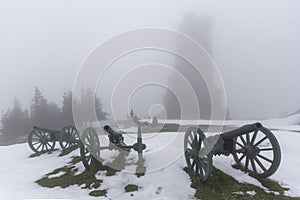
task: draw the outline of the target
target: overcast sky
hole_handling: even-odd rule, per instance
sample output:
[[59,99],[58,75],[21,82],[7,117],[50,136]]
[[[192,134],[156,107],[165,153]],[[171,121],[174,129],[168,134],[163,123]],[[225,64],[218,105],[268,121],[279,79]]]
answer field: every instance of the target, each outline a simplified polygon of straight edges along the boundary
[[[300,108],[300,11],[300,1],[294,0],[275,0],[219,1],[215,0],[199,1],[123,1],[63,1],[49,0],[41,1],[1,0],[0,7],[0,95],[0,109],[4,110],[12,106],[12,101],[16,96],[25,107],[29,107],[34,91],[34,86],[38,86],[47,98],[60,104],[63,92],[71,90],[77,73],[82,62],[97,45],[114,35],[131,29],[145,27],[159,27],[177,30],[185,15],[190,14],[200,17],[209,17],[212,21],[211,40],[212,46],[211,55],[218,66],[224,80],[227,96],[227,101],[232,117],[236,119],[261,119],[277,117],[281,111],[292,112]],[[110,103],[100,96],[103,100],[105,107]],[[161,96],[161,91],[156,94]]]

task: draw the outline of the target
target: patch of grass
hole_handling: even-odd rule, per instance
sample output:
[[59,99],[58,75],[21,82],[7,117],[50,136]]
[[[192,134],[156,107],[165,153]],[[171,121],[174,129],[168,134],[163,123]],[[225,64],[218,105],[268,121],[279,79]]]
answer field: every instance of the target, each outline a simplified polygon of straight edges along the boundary
[[97,161],[96,161],[95,165],[91,168],[94,168],[91,170],[98,171],[106,171],[106,176],[113,176],[119,171],[115,169],[114,169],[102,164],[101,162]]
[[[86,170],[80,174],[76,175],[74,174],[79,170],[74,166],[65,166],[61,168],[59,168],[48,174],[44,177],[36,181],[36,183],[44,187],[50,187],[48,188],[59,187],[66,188],[73,185],[77,185],[79,186],[83,185],[82,188],[84,189],[88,188],[89,189],[95,188],[94,189],[98,188],[101,184],[102,180],[97,180],[95,176],[95,172],[91,171],[86,171]],[[49,178],[50,175],[54,175],[60,173],[63,172],[64,174],[58,177]]]
[[90,196],[98,197],[101,196],[106,196],[107,192],[107,190],[95,190],[89,193]]
[[[189,171],[187,167],[183,169],[190,175],[191,181],[191,185],[196,191],[195,196],[197,199],[214,200],[216,199],[221,200],[237,200],[250,199],[271,200],[269,199],[276,200],[283,200],[300,199],[300,198],[296,198],[290,197],[283,195],[284,188],[283,188],[277,183],[273,181],[269,180],[264,180],[265,182],[264,186],[270,189],[270,191],[279,192],[279,195],[275,195],[274,193],[269,193],[265,191],[261,188],[251,184],[244,183],[240,183],[232,177],[213,167],[212,175],[208,181],[208,182],[200,184],[199,177],[194,177]],[[253,195],[247,194],[251,191],[253,191],[256,193]]]
[[79,162],[81,162],[81,157],[79,156],[73,156],[72,159],[68,164],[73,164],[73,165]]
[[[53,188],[56,187],[66,188],[73,185],[77,185],[84,189],[96,189],[89,193],[89,195],[97,197],[98,196],[107,196],[107,190],[99,190],[100,185],[101,187],[102,180],[96,178],[96,174],[100,171],[105,171],[107,176],[113,176],[119,171],[104,165],[100,162],[96,160],[89,171],[86,170],[81,173],[75,165],[76,164],[82,161],[80,156],[73,156],[66,166],[56,169],[46,175],[40,179],[35,182],[43,187]],[[124,188],[125,192],[131,192],[138,191],[138,186],[130,184]]]
[[[73,159],[66,166],[56,169],[53,171],[49,173],[44,177],[36,181],[36,183],[43,187],[53,188],[54,187],[59,187],[66,188],[70,186],[75,185],[82,186],[82,189],[95,189],[99,188],[102,182],[102,180],[98,180],[95,175],[98,171],[106,171],[106,176],[111,176],[115,174],[116,170],[113,169],[103,165],[99,162],[95,163],[95,165],[88,171],[86,170],[79,174],[77,173],[79,169],[74,166],[76,163],[81,162],[81,160],[80,156],[76,156],[71,158]],[[58,174],[63,174],[60,176],[54,176]],[[98,190],[95,194],[99,193],[99,191]]]
[[[267,178],[261,178],[257,176],[257,175],[250,171],[249,170],[248,175],[256,179],[260,182],[261,182],[262,185],[267,188],[271,191],[275,191],[278,192],[283,195],[285,191],[286,191],[290,190],[287,188],[283,188],[285,187],[280,186],[280,184]],[[236,169],[243,170],[236,164],[232,165],[233,168]]]
[[124,189],[125,191],[126,192],[131,192],[138,191],[138,186],[137,185],[129,184],[127,186],[126,185]]

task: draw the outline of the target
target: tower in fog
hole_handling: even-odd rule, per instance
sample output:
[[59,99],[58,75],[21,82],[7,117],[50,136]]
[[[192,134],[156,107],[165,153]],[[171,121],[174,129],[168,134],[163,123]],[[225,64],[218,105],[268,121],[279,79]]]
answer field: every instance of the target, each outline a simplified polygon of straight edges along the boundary
[[[200,117],[203,119],[209,119],[211,116],[211,102],[209,92],[204,80],[196,71],[190,63],[181,58],[177,56],[174,60],[174,64],[173,67],[189,81],[195,92],[197,96],[199,104],[200,112]],[[182,22],[178,28],[178,31],[183,33],[189,36],[195,40],[203,46],[211,56],[212,52],[211,37],[212,22],[211,18],[206,16],[198,17],[192,14],[186,14],[183,19]],[[181,113],[180,105],[175,95],[168,90],[163,97],[164,104],[166,111],[168,119],[180,119]],[[177,80],[174,76],[170,76],[168,81],[171,85],[173,83]],[[184,44],[177,43],[179,49]],[[184,94],[184,90],[180,92]]]

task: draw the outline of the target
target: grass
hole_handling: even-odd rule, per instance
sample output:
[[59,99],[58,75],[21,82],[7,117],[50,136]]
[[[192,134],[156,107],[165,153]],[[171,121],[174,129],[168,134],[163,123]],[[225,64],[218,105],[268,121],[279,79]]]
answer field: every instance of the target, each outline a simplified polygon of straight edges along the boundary
[[89,193],[90,196],[98,197],[101,196],[106,196],[107,192],[107,190],[95,190]]
[[[49,173],[44,177],[36,181],[36,183],[44,187],[52,188],[55,187],[59,187],[66,188],[72,185],[75,185],[82,186],[83,189],[94,189],[98,188],[101,184],[102,180],[100,180],[96,179],[95,175],[95,171],[91,170],[92,171],[86,171],[86,170],[79,174],[77,174],[78,170],[74,165],[75,164],[80,161],[81,161],[79,156],[75,156],[69,163],[69,165],[56,169],[53,171]],[[54,175],[58,174],[60,173],[63,175],[52,177],[52,175]]]
[[[96,163],[89,171],[86,170],[81,173],[78,173],[78,168],[74,167],[76,163],[81,162],[80,156],[74,156],[71,161],[67,163],[67,165],[60,168],[54,170],[46,175],[40,179],[35,182],[43,187],[53,188],[56,187],[66,188],[70,186],[75,185],[81,186],[82,189],[93,189],[88,195],[97,197],[100,196],[107,196],[107,190],[99,190],[100,185],[101,187],[102,180],[97,179],[95,175],[99,171],[106,171],[106,176],[112,176],[116,174],[117,170],[111,168],[101,164],[100,162]],[[130,184],[124,188],[125,192],[131,192],[138,191],[138,186]]]
[[131,192],[138,191],[138,189],[139,189],[137,185],[129,184],[127,186],[126,185],[124,189],[126,193],[127,192]]
[[108,190],[96,190],[101,186],[102,180],[96,178],[95,174],[99,171],[106,171],[106,176],[111,176],[115,175],[117,171],[102,164],[98,163],[88,171],[86,170],[81,173],[78,173],[78,169],[75,166],[76,163],[81,162],[80,156],[75,156],[67,165],[60,168],[56,169],[51,172],[47,174],[42,178],[36,181],[36,183],[43,187],[53,188],[56,187],[66,188],[70,186],[75,185],[81,186],[82,189],[95,189],[88,194],[91,196],[106,196]]
[[[268,189],[267,191],[255,185],[244,183],[240,183],[232,177],[213,167],[212,176],[206,183],[200,184],[199,178],[192,175],[187,168],[183,169],[190,175],[191,183],[191,187],[196,190],[195,195],[195,199],[216,200],[214,199],[223,200],[236,200],[251,199],[270,200],[268,199],[277,200],[293,200],[295,199],[300,200],[300,198],[295,198],[283,195],[288,189],[281,186],[276,182],[269,179],[262,179],[249,174],[257,179],[262,185]],[[75,155],[67,165],[52,171],[40,179],[35,182],[43,187],[51,188],[56,187],[66,188],[73,185],[81,186],[82,189],[88,189],[92,190],[88,195],[97,197],[107,195],[107,190],[100,190],[99,188],[103,182],[94,175],[99,171],[106,171],[106,176],[112,176],[116,174],[117,170],[111,168],[103,165],[99,162],[89,171],[86,170],[80,173],[74,164],[81,162],[81,158]],[[139,191],[139,187],[137,185],[129,184],[124,187],[124,192],[132,192]],[[237,165],[232,167],[237,168]]]
[[[300,198],[296,198],[285,196],[284,193],[287,189],[282,187],[276,182],[269,179],[258,179],[265,187],[269,189],[270,192],[267,192],[261,188],[257,186],[250,184],[244,183],[240,183],[230,176],[217,169],[214,166],[211,178],[205,183],[200,184],[199,178],[194,176],[189,172],[188,168],[183,168],[190,176],[191,181],[191,185],[196,191],[195,196],[197,199],[214,200],[216,199],[221,200],[237,200],[250,199],[271,200],[269,199],[276,200],[283,200],[300,199]],[[254,195],[249,194],[253,193]]]

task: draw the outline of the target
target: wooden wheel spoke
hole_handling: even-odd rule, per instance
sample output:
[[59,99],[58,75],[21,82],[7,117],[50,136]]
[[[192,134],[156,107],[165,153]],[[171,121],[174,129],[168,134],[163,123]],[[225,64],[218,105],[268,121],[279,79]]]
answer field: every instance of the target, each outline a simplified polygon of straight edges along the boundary
[[252,168],[255,174],[256,173],[257,175],[257,171],[255,163],[253,159],[254,158],[250,158]]
[[255,131],[252,138],[250,143],[253,144],[254,144],[256,138],[258,133],[258,129],[257,131]]
[[260,154],[257,155],[257,156],[271,163],[273,163],[273,161],[271,159],[267,158],[264,156]]
[[257,146],[262,143],[262,142],[268,138],[266,135],[264,138],[263,138],[254,145]]
[[86,137],[86,138],[90,145],[91,143],[92,145],[92,141],[90,137]]
[[239,159],[238,161],[240,162],[245,158],[246,154],[243,154]]
[[200,163],[202,167],[203,168],[207,166],[207,161],[206,161],[202,159],[200,159]]
[[91,153],[86,149],[85,148],[84,154],[85,156]]
[[264,149],[260,149],[260,151],[273,151],[275,149],[271,148],[262,148]]
[[245,146],[246,142],[244,138],[243,137],[243,136],[239,136],[239,137]]
[[31,141],[40,141],[41,139],[42,138],[35,137],[33,136]]
[[44,151],[45,144],[42,144],[42,151]]
[[[51,151],[52,147],[50,143],[48,142],[47,141],[46,146],[50,146],[49,147]],[[47,148],[47,150],[48,150],[48,149]]]
[[193,141],[194,137],[195,136],[191,135],[188,137],[188,144],[190,144],[191,145]]
[[197,149],[200,150],[201,148],[202,139],[201,139],[200,135],[198,135],[197,142],[198,146],[197,144]]
[[200,159],[198,162],[200,175],[202,178],[204,175],[203,170],[203,166],[201,164]]
[[237,149],[233,151],[236,153],[245,153],[245,151],[242,147],[241,149]]
[[49,151],[48,147],[47,143],[48,144],[47,142],[45,145],[46,149],[46,151]]
[[238,142],[236,142],[236,144],[243,148],[245,146],[243,145]]
[[89,163],[91,160],[92,156],[90,155],[89,154],[86,158],[87,163]]
[[254,159],[259,166],[260,166],[263,171],[266,171],[267,170],[257,157],[255,155]]
[[195,168],[194,167],[196,163],[196,161],[194,159],[191,166],[191,168]]
[[247,170],[249,166],[249,156],[247,154],[245,164],[245,169]]
[[196,161],[196,173],[199,174],[199,170],[200,168],[199,163],[200,162]]
[[37,142],[32,143],[32,145],[35,145],[41,142],[39,141],[35,141]]
[[250,137],[249,133],[246,133],[246,140],[248,144],[250,141]]
[[42,145],[42,143],[40,143],[40,144],[36,149],[38,150]]
[[86,134],[86,137],[89,141],[91,138],[91,133],[89,132]]
[[35,132],[34,132],[33,136],[36,136],[40,139],[42,136]]

